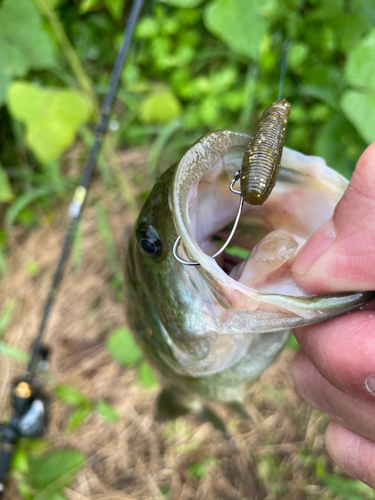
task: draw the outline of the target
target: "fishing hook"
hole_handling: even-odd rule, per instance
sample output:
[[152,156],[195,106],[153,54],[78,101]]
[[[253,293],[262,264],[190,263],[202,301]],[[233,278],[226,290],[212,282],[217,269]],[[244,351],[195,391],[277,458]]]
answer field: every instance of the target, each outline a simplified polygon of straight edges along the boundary
[[[223,245],[212,257],[214,259],[222,253],[230,243],[237,228],[239,220],[241,215],[244,202],[244,198],[242,196],[240,191],[234,189],[234,185],[241,175],[241,171],[237,171],[234,176],[229,186],[230,191],[236,194],[240,195],[240,201],[239,206],[236,217],[231,232],[228,237],[226,241]],[[195,261],[188,261],[181,258],[178,254],[178,248],[181,241],[181,236],[178,236],[173,246],[173,255],[176,260],[183,265],[196,266],[201,264]]]

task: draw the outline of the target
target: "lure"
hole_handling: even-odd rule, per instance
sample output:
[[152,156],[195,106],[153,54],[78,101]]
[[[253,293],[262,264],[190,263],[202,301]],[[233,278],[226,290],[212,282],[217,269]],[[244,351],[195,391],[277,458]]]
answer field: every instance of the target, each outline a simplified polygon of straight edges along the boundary
[[290,113],[290,103],[284,99],[276,101],[265,110],[258,125],[256,132],[251,139],[242,161],[240,179],[241,191],[241,195],[248,204],[255,205],[261,205],[266,201],[275,185],[279,171],[283,147],[285,139],[286,126]]

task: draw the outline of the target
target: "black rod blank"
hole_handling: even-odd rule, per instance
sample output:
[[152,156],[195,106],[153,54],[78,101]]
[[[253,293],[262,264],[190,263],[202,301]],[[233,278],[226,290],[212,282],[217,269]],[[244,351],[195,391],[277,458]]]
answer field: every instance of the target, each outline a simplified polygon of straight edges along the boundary
[[71,247],[76,229],[82,212],[89,185],[96,163],[97,156],[99,152],[103,135],[107,127],[109,114],[117,88],[121,73],[128,51],[132,37],[144,0],[134,0],[124,31],[122,44],[118,53],[114,64],[108,89],[103,101],[101,109],[101,115],[95,131],[94,143],[91,148],[84,170],[81,180],[80,185],[76,188],[74,196],[69,209],[69,215],[70,219],[69,224],[49,294],[46,301],[40,326],[33,346],[30,360],[28,364],[28,375],[29,379],[33,378],[37,364],[38,357],[41,344],[49,317],[53,306],[62,277],[66,262],[69,256]]

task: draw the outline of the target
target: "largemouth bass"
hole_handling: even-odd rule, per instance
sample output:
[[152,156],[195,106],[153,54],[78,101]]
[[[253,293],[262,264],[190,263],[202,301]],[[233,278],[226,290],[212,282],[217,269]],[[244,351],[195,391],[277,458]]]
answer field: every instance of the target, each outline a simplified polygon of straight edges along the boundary
[[[164,387],[186,406],[194,408],[202,401],[241,402],[251,381],[270,365],[283,348],[292,328],[322,321],[347,312],[369,301],[375,294],[366,292],[313,296],[298,286],[291,276],[290,267],[294,256],[313,232],[330,218],[348,183],[342,176],[328,167],[322,159],[303,155],[284,147],[276,188],[262,206],[245,205],[235,240],[236,245],[252,250],[249,256],[241,261],[225,253],[216,261],[211,257],[218,249],[219,242],[229,231],[237,212],[239,198],[228,190],[229,181],[240,167],[250,136],[241,132],[219,131],[204,136],[191,147],[178,163],[166,171],[157,181],[140,214],[125,256],[125,282],[129,323],[143,352],[157,372]],[[182,237],[179,253],[184,259],[200,262],[198,266],[181,265],[173,256],[172,249],[178,235]]]

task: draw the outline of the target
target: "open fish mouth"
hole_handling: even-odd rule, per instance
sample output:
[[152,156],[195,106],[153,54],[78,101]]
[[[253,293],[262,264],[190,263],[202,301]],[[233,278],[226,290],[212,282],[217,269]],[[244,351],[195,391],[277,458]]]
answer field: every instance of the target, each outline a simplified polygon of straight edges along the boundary
[[250,135],[227,131],[218,131],[205,136],[192,147],[181,160],[176,168],[171,191],[170,203],[177,232],[181,237],[180,253],[187,260],[197,261],[200,265],[186,271],[191,274],[200,273],[210,287],[219,303],[228,311],[248,311],[258,317],[256,322],[257,333],[275,331],[316,322],[347,312],[370,300],[374,294],[361,292],[315,296],[298,286],[293,278],[290,270],[293,259],[312,233],[330,218],[348,183],[341,175],[329,168],[321,158],[306,156],[284,147],[278,180],[270,197],[262,206],[253,206],[245,203],[239,225],[232,242],[236,248],[229,248],[215,260],[211,257],[220,247],[228,235],[238,210],[239,197],[229,191],[229,184],[235,172],[239,170],[245,149],[249,142]]

